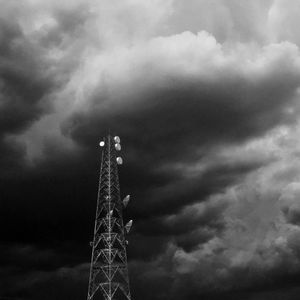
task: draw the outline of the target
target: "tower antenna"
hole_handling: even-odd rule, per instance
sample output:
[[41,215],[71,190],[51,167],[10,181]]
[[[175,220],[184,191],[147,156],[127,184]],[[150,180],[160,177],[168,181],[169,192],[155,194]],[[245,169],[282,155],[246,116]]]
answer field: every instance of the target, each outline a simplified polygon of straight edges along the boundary
[[87,300],[131,300],[128,271],[126,247],[128,243],[126,236],[129,232],[132,223],[131,219],[125,226],[123,222],[123,210],[128,203],[130,197],[128,194],[121,202],[118,172],[118,165],[121,165],[123,161],[121,157],[117,156],[117,151],[121,150],[120,138],[117,136],[113,137],[109,134],[99,144],[102,149],[102,156],[98,192],[93,241],[90,243],[92,250]]

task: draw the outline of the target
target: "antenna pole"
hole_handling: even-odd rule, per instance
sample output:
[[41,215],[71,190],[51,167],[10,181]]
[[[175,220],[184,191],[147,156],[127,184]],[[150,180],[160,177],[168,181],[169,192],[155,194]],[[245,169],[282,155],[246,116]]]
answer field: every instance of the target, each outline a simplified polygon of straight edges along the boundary
[[129,200],[129,195],[122,202],[120,198],[120,192],[118,172],[118,164],[122,164],[122,159],[116,155],[121,148],[119,137],[113,137],[109,134],[104,140],[100,142],[100,146],[103,148],[100,172],[98,193],[93,242],[91,242],[92,252],[87,300],[131,300],[127,262],[126,243],[126,235],[130,228],[133,221],[130,221],[125,227],[123,221],[123,211]]

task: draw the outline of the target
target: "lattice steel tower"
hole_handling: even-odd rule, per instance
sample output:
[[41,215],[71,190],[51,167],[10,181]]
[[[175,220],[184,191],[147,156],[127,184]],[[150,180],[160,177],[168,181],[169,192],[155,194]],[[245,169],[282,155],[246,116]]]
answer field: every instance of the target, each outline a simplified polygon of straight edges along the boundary
[[92,252],[87,300],[123,300],[121,299],[131,300],[127,263],[126,244],[127,244],[126,235],[129,231],[132,224],[132,219],[124,226],[123,221],[123,209],[128,204],[130,196],[126,196],[121,202],[118,172],[118,165],[122,165],[122,158],[117,156],[117,151],[121,151],[120,138],[117,136],[113,137],[109,134],[99,145],[103,148],[98,193],[96,214],[94,230],[94,237],[91,243],[92,248]]

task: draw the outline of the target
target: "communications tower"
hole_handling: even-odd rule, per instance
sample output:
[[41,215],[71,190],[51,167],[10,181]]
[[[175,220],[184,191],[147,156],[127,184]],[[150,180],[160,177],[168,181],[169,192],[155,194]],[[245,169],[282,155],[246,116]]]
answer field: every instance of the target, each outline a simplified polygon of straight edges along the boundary
[[122,158],[116,154],[121,150],[120,137],[108,135],[99,144],[102,149],[102,156],[99,183],[93,241],[90,244],[92,248],[92,252],[87,300],[131,300],[128,272],[126,246],[128,243],[125,236],[128,234],[132,224],[132,219],[125,226],[123,222],[123,210],[129,202],[130,196],[128,195],[121,202],[118,172],[118,166],[123,163]]

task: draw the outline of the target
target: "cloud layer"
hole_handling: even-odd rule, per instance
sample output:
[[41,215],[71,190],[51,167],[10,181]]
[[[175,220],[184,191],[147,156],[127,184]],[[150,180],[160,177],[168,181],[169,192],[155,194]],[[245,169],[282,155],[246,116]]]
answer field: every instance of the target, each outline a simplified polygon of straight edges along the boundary
[[300,211],[297,199],[299,192],[298,133],[300,66],[298,23],[299,4],[295,1],[274,0],[266,1],[181,1],[92,1],[74,0],[64,3],[60,1],[22,0],[1,3],[0,22],[0,149],[1,207],[0,230],[3,241],[0,251],[8,259],[0,263],[0,296],[21,299],[57,299],[69,297],[86,297],[89,252],[88,243],[92,233],[99,160],[98,141],[109,129],[122,137],[125,164],[120,171],[122,194],[132,193],[132,200],[124,216],[135,220],[128,251],[133,295],[137,298],[149,299],[148,287],[155,287],[151,299],[250,299],[296,299],[299,271],[299,221]]

